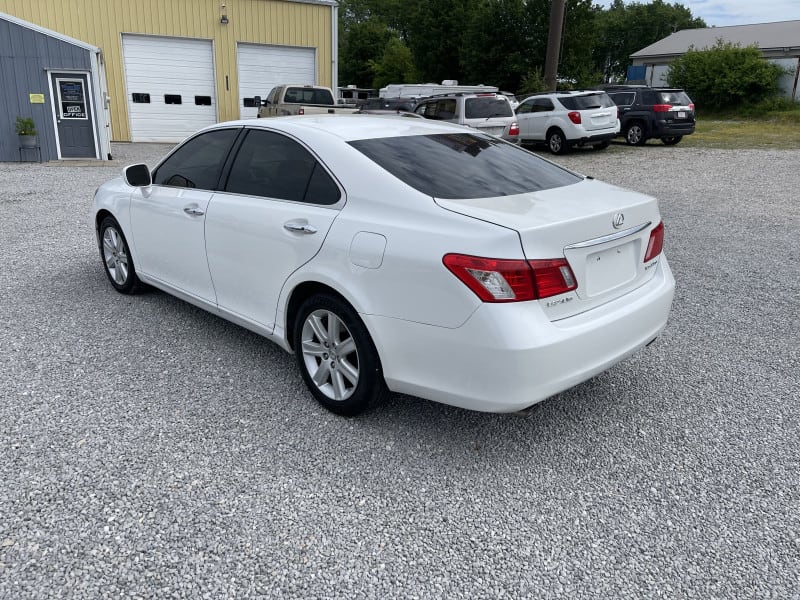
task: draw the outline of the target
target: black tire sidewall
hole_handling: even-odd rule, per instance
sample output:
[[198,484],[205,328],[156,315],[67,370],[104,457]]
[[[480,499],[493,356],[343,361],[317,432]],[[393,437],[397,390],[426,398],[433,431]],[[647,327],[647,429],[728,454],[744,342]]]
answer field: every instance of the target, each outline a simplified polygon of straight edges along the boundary
[[[644,131],[644,126],[637,122],[634,122],[627,127],[625,133],[625,140],[628,145],[633,145],[637,146],[642,145],[646,142],[646,137]],[[634,127],[638,127],[641,132],[641,136],[639,140],[635,142],[630,141],[629,133]]]
[[[128,242],[118,223],[114,218],[109,216],[103,219],[100,225],[99,232],[99,251],[105,274],[114,288],[121,293],[130,294],[136,291],[138,283],[133,260]],[[118,284],[113,278],[106,263],[103,250],[103,240],[105,231],[109,229],[114,229],[123,241],[128,259],[128,275],[124,284]]]
[[[292,336],[296,360],[306,386],[318,402],[327,409],[337,414],[345,416],[354,416],[364,411],[371,405],[382,399],[386,391],[380,360],[375,346],[368,331],[356,312],[346,301],[332,294],[317,294],[305,300],[300,307],[293,328]],[[320,309],[329,311],[342,320],[348,329],[356,345],[359,364],[359,381],[353,394],[345,400],[337,401],[326,396],[314,383],[306,367],[302,351],[302,329],[308,315]]]

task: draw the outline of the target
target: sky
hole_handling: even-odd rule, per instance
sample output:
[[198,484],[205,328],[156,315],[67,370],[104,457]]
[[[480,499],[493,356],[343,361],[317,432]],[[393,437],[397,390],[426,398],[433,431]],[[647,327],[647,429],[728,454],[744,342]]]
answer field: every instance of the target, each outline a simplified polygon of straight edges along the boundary
[[[800,0],[665,0],[669,4],[679,3],[689,9],[694,17],[701,17],[710,26],[719,26],[749,24],[791,20],[800,20]],[[604,0],[597,2],[603,6],[607,6],[612,2]],[[651,0],[635,0],[645,5]]]

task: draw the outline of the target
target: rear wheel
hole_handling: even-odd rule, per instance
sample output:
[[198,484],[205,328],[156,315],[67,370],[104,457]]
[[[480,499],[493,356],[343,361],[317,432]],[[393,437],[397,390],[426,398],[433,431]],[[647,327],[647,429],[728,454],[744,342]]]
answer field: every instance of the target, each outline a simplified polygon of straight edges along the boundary
[[678,144],[682,139],[683,136],[667,136],[669,137],[665,137],[661,138],[662,143],[665,145],[669,146]]
[[294,349],[304,382],[319,403],[332,412],[347,416],[357,415],[371,404],[383,399],[388,394],[377,351],[366,328],[354,309],[339,297],[327,294],[318,294],[307,299],[300,307],[294,329]]
[[106,274],[113,287],[120,293],[133,294],[141,287],[126,240],[119,225],[115,219],[109,216],[102,221],[99,229],[100,245],[99,250]]
[[568,149],[568,145],[561,130],[557,129],[552,129],[547,136],[547,145],[550,152],[557,155],[564,154]]
[[625,133],[625,140],[628,145],[642,145],[645,143],[646,139],[644,128],[641,122],[635,121],[627,126]]

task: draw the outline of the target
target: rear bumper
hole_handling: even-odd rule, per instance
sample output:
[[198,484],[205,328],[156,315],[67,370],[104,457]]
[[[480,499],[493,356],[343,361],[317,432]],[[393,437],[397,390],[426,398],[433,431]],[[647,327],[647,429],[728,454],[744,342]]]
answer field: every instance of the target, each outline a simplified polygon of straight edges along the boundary
[[666,137],[688,135],[694,133],[695,127],[695,123],[668,123],[661,121],[655,121],[652,137]]
[[450,329],[373,315],[362,315],[378,347],[387,384],[391,390],[473,410],[492,412],[511,412],[523,409],[588,379],[627,357],[653,340],[665,327],[671,306],[675,283],[666,259],[662,256],[657,271],[649,282],[623,297],[581,314],[554,322],[548,321],[537,302],[506,304],[482,304],[461,328]]
[[616,137],[617,133],[615,132],[606,133],[584,136],[575,143],[580,146],[603,142],[612,140]]

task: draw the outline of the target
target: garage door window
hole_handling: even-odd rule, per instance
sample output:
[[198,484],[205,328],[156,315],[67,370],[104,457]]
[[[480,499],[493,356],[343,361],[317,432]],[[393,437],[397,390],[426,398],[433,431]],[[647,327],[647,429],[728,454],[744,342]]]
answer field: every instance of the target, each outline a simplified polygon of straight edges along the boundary
[[205,133],[193,138],[185,143],[164,161],[156,170],[153,177],[154,184],[175,187],[183,187],[210,190],[216,189],[223,164],[227,158],[234,140],[238,133],[239,129],[225,129]]
[[340,197],[340,190],[324,169],[308,151],[295,141],[276,133],[251,129],[238,152],[231,169],[226,187],[226,192],[324,205],[336,204]]

